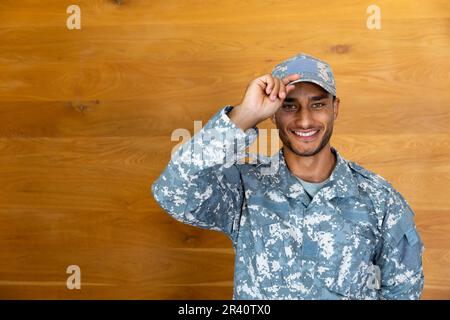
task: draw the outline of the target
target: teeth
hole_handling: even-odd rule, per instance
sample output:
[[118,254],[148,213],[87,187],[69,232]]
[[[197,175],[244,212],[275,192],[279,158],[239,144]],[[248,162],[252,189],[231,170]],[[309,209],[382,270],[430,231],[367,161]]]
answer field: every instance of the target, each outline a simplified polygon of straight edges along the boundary
[[294,131],[296,135],[304,137],[311,136],[317,132],[317,130],[313,131],[303,132],[298,131]]

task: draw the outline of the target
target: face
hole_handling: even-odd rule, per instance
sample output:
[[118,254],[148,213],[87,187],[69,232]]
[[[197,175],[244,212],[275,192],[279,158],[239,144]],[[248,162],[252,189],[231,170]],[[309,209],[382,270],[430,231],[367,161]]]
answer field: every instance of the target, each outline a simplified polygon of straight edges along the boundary
[[320,152],[325,146],[329,146],[329,141],[332,134],[334,121],[337,117],[339,104],[339,99],[337,98],[333,101],[332,95],[314,83],[306,82],[295,83],[295,89],[290,91],[283,104],[277,111],[272,118],[279,131],[280,138],[287,149],[297,155],[303,157],[312,156]]

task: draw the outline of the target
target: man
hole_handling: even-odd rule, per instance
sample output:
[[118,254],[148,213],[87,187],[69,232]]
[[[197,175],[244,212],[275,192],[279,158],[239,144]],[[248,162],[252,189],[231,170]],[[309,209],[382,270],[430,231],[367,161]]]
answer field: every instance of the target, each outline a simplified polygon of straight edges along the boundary
[[[277,65],[270,75],[261,76],[251,82],[240,104],[236,106],[227,106],[218,112],[197,135],[175,153],[164,172],[152,186],[154,197],[162,207],[178,220],[191,225],[224,232],[231,238],[236,254],[233,299],[419,299],[423,288],[422,254],[423,246],[413,220],[413,212],[404,199],[386,180],[354,163],[346,160],[329,144],[334,122],[338,115],[340,101],[336,94],[334,77],[329,65],[309,55],[299,54]],[[278,129],[284,147],[267,162],[242,163],[228,156],[241,151],[256,139],[258,131],[256,124],[270,117]],[[279,164],[270,174],[262,172],[275,162]],[[216,139],[203,139],[214,135]],[[244,139],[246,144],[236,143]]]

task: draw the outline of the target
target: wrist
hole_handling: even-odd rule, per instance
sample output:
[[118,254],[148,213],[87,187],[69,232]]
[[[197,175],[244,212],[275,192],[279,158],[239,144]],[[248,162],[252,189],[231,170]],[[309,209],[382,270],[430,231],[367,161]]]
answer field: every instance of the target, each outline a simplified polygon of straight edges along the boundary
[[251,113],[244,111],[240,104],[236,106],[234,106],[232,110],[228,113],[228,116],[235,125],[244,131],[245,131],[256,126],[258,122],[254,119],[254,115]]

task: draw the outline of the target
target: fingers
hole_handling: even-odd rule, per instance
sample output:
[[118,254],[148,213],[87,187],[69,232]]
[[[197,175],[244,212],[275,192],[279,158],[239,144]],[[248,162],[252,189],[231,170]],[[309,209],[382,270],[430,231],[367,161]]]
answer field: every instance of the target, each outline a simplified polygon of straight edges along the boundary
[[285,79],[274,78],[274,87],[272,91],[271,100],[274,101],[277,97],[282,100],[286,98],[288,93],[293,89],[296,87],[293,85],[288,85],[287,83],[298,79],[300,77],[297,75],[292,75],[292,76],[284,78]]
[[296,87],[293,85],[289,85],[290,82],[297,80],[301,77],[297,74],[292,74],[287,76],[282,79],[277,77],[273,77],[271,74],[267,74],[257,79],[257,83],[261,86],[271,101],[275,101],[276,97],[282,100],[286,98],[287,94]]
[[299,79],[300,77],[300,75],[298,74],[292,74],[287,76],[282,79],[283,83],[286,85],[291,82]]
[[281,79],[280,81],[280,86],[279,93],[278,95],[281,100],[284,100],[282,99],[286,98],[287,94],[287,90],[285,85]]
[[271,101],[275,101],[277,97],[282,100],[284,100],[289,92],[293,90],[295,87],[293,84],[289,85],[290,82],[297,80],[300,78],[300,74],[291,74],[282,79],[276,78],[278,77],[273,77],[273,89],[270,91],[272,92],[270,97]]
[[286,95],[292,91],[295,87],[295,86],[294,84],[290,84],[286,86]]
[[281,82],[279,78],[274,77],[274,86],[272,92],[270,96],[270,98],[272,101],[276,101],[275,100],[279,94],[280,84]]
[[298,74],[291,74],[282,79],[282,82],[285,86],[286,93],[285,98],[287,95],[287,94],[295,88],[295,85],[293,84],[288,84],[291,82],[299,79],[300,77],[300,75]]
[[272,76],[268,75],[267,74],[264,78],[264,80],[267,84],[266,89],[266,94],[269,95],[272,91],[272,89],[274,85],[274,78]]

